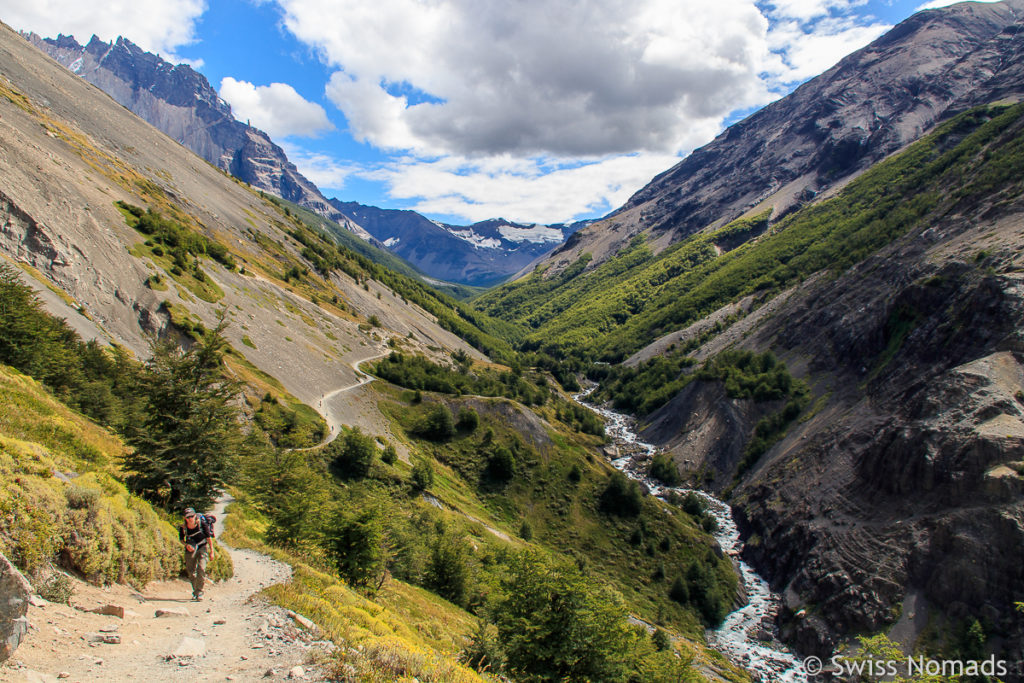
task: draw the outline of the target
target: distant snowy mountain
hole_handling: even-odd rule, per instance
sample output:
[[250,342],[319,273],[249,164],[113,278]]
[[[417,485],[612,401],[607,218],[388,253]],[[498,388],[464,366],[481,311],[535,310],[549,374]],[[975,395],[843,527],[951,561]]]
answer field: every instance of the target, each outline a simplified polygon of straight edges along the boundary
[[330,199],[331,204],[391,251],[409,262],[426,274],[442,280],[480,286],[493,285],[511,276],[560,245],[573,233],[589,223],[581,222],[565,225],[527,225],[514,223],[501,219],[493,219],[466,226],[456,226],[433,221],[413,211],[382,209],[357,203]]

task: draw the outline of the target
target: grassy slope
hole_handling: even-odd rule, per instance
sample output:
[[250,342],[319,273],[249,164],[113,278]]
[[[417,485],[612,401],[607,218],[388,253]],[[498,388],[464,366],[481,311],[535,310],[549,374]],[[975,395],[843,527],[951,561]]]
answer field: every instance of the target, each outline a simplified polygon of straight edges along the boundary
[[[730,680],[743,680],[745,676],[703,645],[703,627],[694,611],[668,599],[668,590],[677,576],[684,576],[689,565],[699,559],[711,564],[721,590],[730,595],[736,590],[736,578],[727,559],[713,558],[710,536],[699,529],[696,519],[647,496],[638,517],[619,517],[599,511],[598,501],[612,471],[603,458],[594,455],[602,442],[601,438],[574,432],[558,421],[551,407],[528,409],[506,399],[455,398],[425,392],[422,405],[411,404],[412,392],[379,382],[372,385],[380,396],[381,408],[394,424],[393,434],[405,434],[405,443],[412,451],[435,459],[437,479],[429,491],[446,506],[471,517],[477,544],[502,544],[483,525],[508,535],[515,547],[535,546],[553,554],[570,556],[601,582],[619,591],[630,613],[684,637],[677,646]],[[460,406],[472,406],[480,415],[480,425],[471,433],[462,432],[441,444],[415,437],[409,432],[435,402],[445,402],[457,414]],[[505,484],[487,477],[488,455],[495,445],[505,445],[516,451],[516,475]],[[524,519],[534,534],[530,542],[517,538]],[[407,476],[409,467],[400,461],[393,469],[398,477]],[[532,409],[541,419],[515,416]],[[575,465],[581,474],[578,483],[569,475]],[[540,443],[528,446],[531,435]]]
[[[95,583],[124,582],[140,586],[148,581],[176,577],[183,567],[177,534],[168,517],[134,495],[129,494],[118,478],[118,463],[126,448],[117,437],[56,401],[37,382],[5,366],[0,366],[0,478],[5,483],[0,492],[0,549],[30,576],[47,574],[53,558],[62,555],[64,564]],[[210,573],[223,579],[231,575],[230,558],[218,551]]]
[[1016,181],[1024,170],[1024,136],[1021,132],[1022,105],[982,107],[958,116],[896,156],[876,165],[834,198],[803,209],[773,225],[767,233],[717,257],[711,247],[718,237],[699,233],[654,257],[639,238],[617,257],[588,273],[577,265],[571,278],[564,275],[549,283],[540,272],[489,293],[476,301],[479,310],[511,321],[531,325],[536,330],[527,337],[527,346],[544,348],[559,353],[617,361],[668,332],[679,328],[751,293],[774,293],[819,271],[841,272],[925,221],[955,210],[958,202]]
[[456,656],[475,629],[476,619],[463,610],[424,590],[391,579],[373,600],[350,588],[321,565],[323,557],[302,557],[265,544],[261,539],[267,523],[251,508],[241,503],[233,503],[226,521],[226,531],[220,539],[234,547],[249,548],[264,552],[292,565],[295,570],[291,583],[269,587],[265,593],[273,602],[311,617],[341,649],[337,667],[351,666],[358,680],[378,681],[407,680],[468,682],[482,680],[475,672],[457,663]]

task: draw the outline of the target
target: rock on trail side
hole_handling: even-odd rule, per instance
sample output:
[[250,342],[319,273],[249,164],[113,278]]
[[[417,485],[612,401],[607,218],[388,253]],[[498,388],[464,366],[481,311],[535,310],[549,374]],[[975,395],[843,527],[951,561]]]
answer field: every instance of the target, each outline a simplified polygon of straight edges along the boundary
[[[258,594],[263,587],[289,580],[292,568],[254,551],[229,549],[234,565],[235,578],[207,586],[206,599],[197,603],[191,601],[191,586],[184,580],[150,583],[141,593],[123,584],[102,588],[76,581],[72,607],[34,598],[28,614],[30,632],[11,658],[0,669],[0,681],[25,682],[48,681],[185,681],[322,680],[322,674],[311,662],[315,652],[332,649],[332,644],[320,641],[316,628],[307,619],[270,604]],[[221,499],[213,513],[218,516],[218,535],[222,529],[225,507],[230,498]],[[111,614],[97,614],[89,610],[101,610]]]

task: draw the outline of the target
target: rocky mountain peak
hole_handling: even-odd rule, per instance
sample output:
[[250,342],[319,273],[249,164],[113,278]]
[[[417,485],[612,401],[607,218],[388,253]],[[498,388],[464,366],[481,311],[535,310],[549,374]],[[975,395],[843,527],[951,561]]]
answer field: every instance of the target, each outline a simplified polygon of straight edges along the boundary
[[[255,187],[292,201],[334,221],[347,230],[355,227],[350,220],[331,206],[315,185],[301,174],[282,149],[272,141],[266,133],[234,118],[230,107],[202,75],[186,64],[173,65],[157,55],[146,51],[122,36],[108,43],[94,35],[84,48],[73,36],[60,35],[57,39],[43,38],[35,34],[25,34],[26,39],[61,64],[104,91],[119,103],[211,163]],[[356,229],[357,234],[365,238],[367,233]]]

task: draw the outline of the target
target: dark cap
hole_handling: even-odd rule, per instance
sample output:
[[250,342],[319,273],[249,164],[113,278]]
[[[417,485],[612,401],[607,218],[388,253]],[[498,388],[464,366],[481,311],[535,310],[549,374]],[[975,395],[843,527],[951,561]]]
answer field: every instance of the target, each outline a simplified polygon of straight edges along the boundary
[[184,509],[184,516],[186,517],[190,516],[195,515],[195,511],[193,508],[189,507]]

